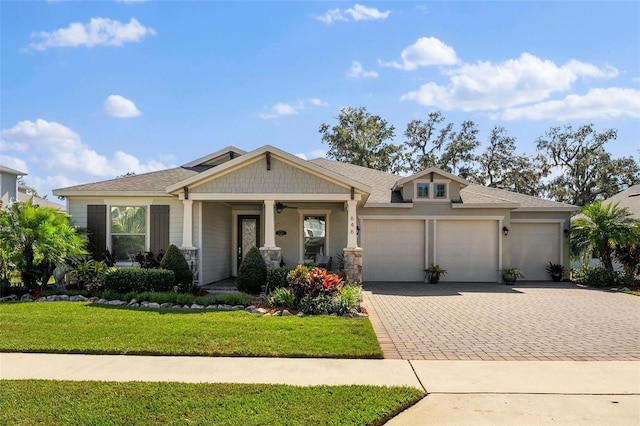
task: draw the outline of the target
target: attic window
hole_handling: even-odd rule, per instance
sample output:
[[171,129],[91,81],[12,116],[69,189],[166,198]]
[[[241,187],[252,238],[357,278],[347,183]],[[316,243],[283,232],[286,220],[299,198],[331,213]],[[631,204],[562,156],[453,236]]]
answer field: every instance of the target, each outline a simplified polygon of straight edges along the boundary
[[427,183],[417,183],[416,186],[416,197],[419,198],[429,198],[429,184]]
[[448,200],[449,194],[448,187],[450,182],[446,181],[439,181],[437,180],[432,182],[420,181],[415,182],[414,200],[425,201]]
[[447,197],[447,190],[446,192],[447,185],[443,183],[435,183],[434,186],[434,198],[441,199],[443,199]]

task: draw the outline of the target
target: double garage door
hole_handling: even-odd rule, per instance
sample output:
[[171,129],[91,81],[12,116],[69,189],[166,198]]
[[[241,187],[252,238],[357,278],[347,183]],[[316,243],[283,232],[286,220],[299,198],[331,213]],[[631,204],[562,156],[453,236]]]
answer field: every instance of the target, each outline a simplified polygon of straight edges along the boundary
[[427,264],[427,250],[433,250],[434,261],[448,272],[441,281],[481,281],[495,282],[498,277],[498,220],[435,220],[434,244],[429,244],[425,220],[395,220],[367,219],[362,222],[363,274],[363,281],[423,281],[425,268]]

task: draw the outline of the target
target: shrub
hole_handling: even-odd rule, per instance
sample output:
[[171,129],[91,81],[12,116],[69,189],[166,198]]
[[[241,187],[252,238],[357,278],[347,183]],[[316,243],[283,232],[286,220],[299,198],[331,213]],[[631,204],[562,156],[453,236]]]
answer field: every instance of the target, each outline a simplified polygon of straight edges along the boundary
[[283,287],[280,287],[275,289],[271,292],[265,297],[265,303],[270,307],[283,307],[289,309],[294,309],[297,307],[296,300],[296,296],[292,289]]
[[291,267],[276,267],[268,269],[267,274],[266,280],[265,293],[272,291],[277,288],[284,287],[288,287],[287,277],[289,273],[293,270]]
[[634,276],[620,271],[615,271],[601,267],[584,267],[573,271],[573,279],[578,283],[592,287],[626,286],[633,285],[635,284],[636,280]]
[[342,315],[350,312],[359,307],[360,302],[361,298],[361,294],[362,286],[357,284],[347,284],[341,288],[339,292],[334,296],[336,313],[339,315]]
[[300,302],[300,308],[305,314],[310,315],[324,315],[336,312],[335,311],[334,303],[335,303],[334,299],[330,296],[326,295],[320,295],[315,297],[308,295],[304,296]]
[[113,291],[121,294],[125,294],[132,291],[140,293],[140,292],[151,291],[155,292],[168,291],[172,290],[175,280],[173,271],[162,269],[121,268],[108,270],[104,276],[104,290]]
[[237,278],[237,287],[239,291],[251,294],[259,294],[263,285],[265,284],[267,273],[267,266],[258,248],[254,246],[248,251],[240,265]]
[[174,272],[174,285],[178,286],[178,290],[184,292],[190,292],[192,289],[192,272],[183,254],[177,246],[173,244],[171,244],[160,263],[160,268],[169,270]]

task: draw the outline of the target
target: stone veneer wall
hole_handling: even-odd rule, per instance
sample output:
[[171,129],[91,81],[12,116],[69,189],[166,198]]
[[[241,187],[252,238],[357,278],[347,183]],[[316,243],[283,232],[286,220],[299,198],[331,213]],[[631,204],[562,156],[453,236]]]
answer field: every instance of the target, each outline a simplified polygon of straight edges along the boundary
[[260,247],[259,250],[263,257],[268,268],[281,266],[280,265],[282,259],[281,254],[281,248],[277,247],[271,248]]
[[362,283],[362,270],[363,248],[358,248],[350,249],[344,248],[344,267],[347,274],[350,282]]

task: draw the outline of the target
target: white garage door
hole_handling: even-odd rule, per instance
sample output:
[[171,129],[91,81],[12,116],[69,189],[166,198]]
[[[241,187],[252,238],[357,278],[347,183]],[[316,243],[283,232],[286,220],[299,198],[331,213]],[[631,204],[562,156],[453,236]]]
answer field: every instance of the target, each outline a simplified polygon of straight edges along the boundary
[[436,225],[436,263],[446,270],[448,274],[443,277],[441,281],[484,282],[496,282],[498,275],[498,222],[490,220],[437,220]]
[[561,263],[560,254],[560,244],[562,243],[560,233],[560,225],[557,223],[512,223],[508,237],[509,241],[511,261],[512,266],[519,268],[527,280],[549,280],[550,278],[544,267],[550,262],[557,263]]
[[423,281],[425,264],[425,220],[363,220],[361,232],[361,242],[363,250],[363,281]]

